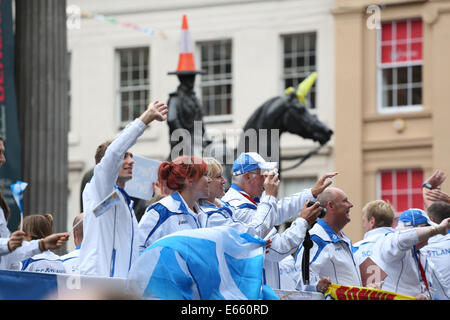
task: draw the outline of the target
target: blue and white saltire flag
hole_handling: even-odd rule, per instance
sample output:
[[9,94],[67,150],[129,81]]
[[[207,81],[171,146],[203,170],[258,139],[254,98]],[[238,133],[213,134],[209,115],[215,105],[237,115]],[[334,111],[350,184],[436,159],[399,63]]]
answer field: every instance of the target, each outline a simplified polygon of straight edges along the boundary
[[279,299],[270,287],[263,285],[263,260],[266,241],[252,236],[246,233],[239,233],[233,228],[226,226],[205,228],[175,232],[158,240],[149,247],[145,249],[130,269],[127,286],[130,293],[145,298],[173,300],[185,300],[198,299],[205,300],[228,299],[238,300],[245,299],[253,300],[262,299]]
[[16,183],[10,185],[10,188],[12,192],[14,198],[19,208],[20,212],[23,212],[23,193],[26,188],[28,184],[25,182],[21,181],[17,181]]

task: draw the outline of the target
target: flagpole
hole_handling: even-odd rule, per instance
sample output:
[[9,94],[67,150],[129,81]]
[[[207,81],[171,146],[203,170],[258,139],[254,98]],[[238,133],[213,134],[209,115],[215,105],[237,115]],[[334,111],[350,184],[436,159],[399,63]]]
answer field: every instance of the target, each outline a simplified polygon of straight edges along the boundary
[[73,232],[76,227],[82,222],[84,217],[80,219],[81,220],[77,222],[68,233],[69,235],[70,236]]

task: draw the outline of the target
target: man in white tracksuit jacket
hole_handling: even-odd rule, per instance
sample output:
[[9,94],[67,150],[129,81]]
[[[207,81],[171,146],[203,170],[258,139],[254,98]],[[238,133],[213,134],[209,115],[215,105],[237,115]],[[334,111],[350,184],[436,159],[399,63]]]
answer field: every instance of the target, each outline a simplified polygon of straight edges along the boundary
[[[104,155],[96,158],[97,163],[94,169],[94,174],[90,182],[86,184],[83,195],[84,221],[83,219],[84,237],[79,256],[79,266],[81,274],[109,277],[126,277],[133,262],[139,255],[138,236],[138,224],[132,206],[130,198],[124,190],[125,184],[132,176],[133,161],[132,156],[128,151],[136,142],[138,137],[143,134],[149,123],[154,120],[162,121],[166,119],[167,108],[165,104],[154,101],[140,117],[131,123],[109,144],[103,144]],[[111,194],[116,189],[120,200],[97,216],[93,210],[107,197]]]
[[[313,245],[310,251],[310,266],[311,282],[317,281],[318,278],[329,277],[331,282],[337,284],[355,286],[361,286],[361,281],[358,269],[354,260],[352,249],[352,241],[341,231],[350,220],[349,212],[353,205],[343,191],[337,188],[329,188],[319,195],[318,200],[323,208],[326,208],[326,215],[317,222],[309,232]],[[302,278],[302,262],[304,247],[302,246],[297,254],[295,267],[297,271],[297,288],[301,288],[304,286]]]
[[[428,264],[425,256],[417,254],[416,246],[419,246],[438,233],[446,232],[446,222],[439,226],[423,227],[415,227],[422,225],[431,225],[430,219],[419,209],[410,209],[401,214],[399,221],[400,231],[387,226],[390,222],[382,217],[389,214],[393,221],[394,211],[390,205],[381,200],[375,200],[367,204],[363,209],[363,226],[367,231],[363,239],[354,245],[354,255],[361,273],[363,286],[374,286],[381,289],[409,296],[417,297],[421,294],[429,295],[434,284],[431,278],[433,271]],[[420,270],[418,258],[424,270],[423,276]],[[405,225],[414,228],[404,229]]]
[[[277,202],[277,214],[274,225],[279,225],[288,220],[297,216],[298,218],[281,235],[275,228],[264,238],[271,241],[271,245],[269,251],[264,260],[264,275],[265,283],[273,288],[277,289],[281,288],[278,263],[290,254],[296,251],[303,241],[309,223],[304,218],[298,217],[301,211],[307,200],[314,201],[316,196],[326,188],[332,181],[325,183],[325,179],[333,176],[336,174],[326,174],[316,184],[313,189],[306,189],[289,197],[283,198]],[[251,222],[252,217],[258,208],[258,203],[254,197],[261,197],[264,178],[262,175],[262,170],[271,170],[275,168],[278,163],[272,162],[267,162],[257,153],[252,152],[241,154],[235,161],[233,165],[233,169],[234,182],[221,200],[234,207],[234,218],[248,224]],[[310,219],[315,220],[320,212],[317,204],[309,210],[316,213]]]

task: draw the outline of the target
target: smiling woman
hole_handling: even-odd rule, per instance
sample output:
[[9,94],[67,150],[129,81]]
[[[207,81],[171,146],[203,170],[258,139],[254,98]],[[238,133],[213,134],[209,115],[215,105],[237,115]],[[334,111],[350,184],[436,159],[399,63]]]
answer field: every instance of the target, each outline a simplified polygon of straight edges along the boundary
[[148,207],[139,224],[140,244],[139,244],[141,252],[155,241],[164,236],[177,231],[189,229],[194,229],[202,227],[201,215],[198,214],[202,212],[198,204],[199,199],[208,197],[208,188],[211,180],[208,176],[208,165],[200,158],[192,156],[181,156],[170,162],[166,161],[161,163],[158,169],[158,181],[167,183],[167,187],[174,191],[172,194],[155,203]]

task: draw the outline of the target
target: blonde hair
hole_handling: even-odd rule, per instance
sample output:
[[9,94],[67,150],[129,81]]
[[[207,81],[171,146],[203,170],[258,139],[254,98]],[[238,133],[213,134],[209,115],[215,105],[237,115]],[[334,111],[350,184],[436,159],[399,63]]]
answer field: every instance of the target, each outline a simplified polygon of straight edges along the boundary
[[376,200],[369,202],[363,207],[362,212],[364,216],[365,214],[368,221],[373,217],[375,220],[375,227],[391,227],[393,222],[395,213],[392,205],[387,202],[383,200]]
[[44,238],[52,234],[53,224],[53,215],[47,213],[43,215],[34,215],[26,216],[23,220],[23,231],[32,238],[30,240],[35,240]]
[[223,168],[219,161],[212,157],[205,157],[203,159],[208,166],[208,171],[207,173],[210,178],[214,178],[217,174],[222,173],[223,173]]

